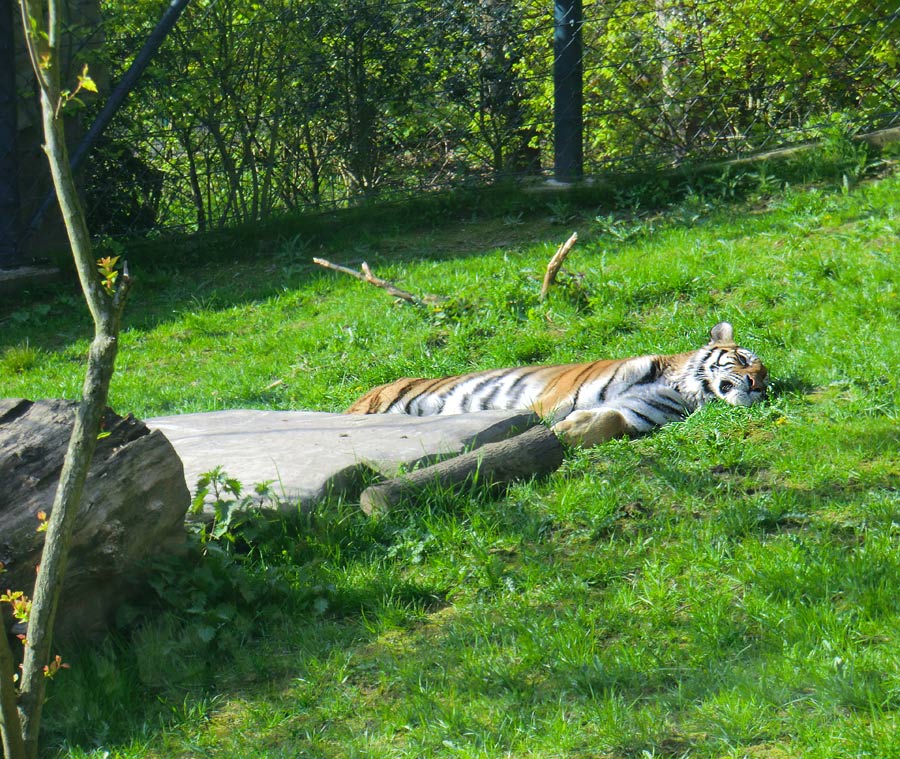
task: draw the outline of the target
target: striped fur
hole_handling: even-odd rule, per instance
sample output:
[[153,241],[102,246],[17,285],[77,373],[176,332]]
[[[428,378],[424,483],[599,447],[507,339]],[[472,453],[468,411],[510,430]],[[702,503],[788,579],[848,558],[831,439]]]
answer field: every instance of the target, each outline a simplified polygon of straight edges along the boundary
[[719,398],[733,405],[749,405],[764,397],[768,372],[755,354],[735,344],[732,325],[723,321],[711,330],[709,344],[695,351],[672,355],[652,355],[620,360],[601,360],[588,363],[491,370],[435,379],[406,378],[371,389],[348,409],[348,413],[400,413],[418,416],[459,413],[491,409],[530,409],[551,422],[554,430],[572,444],[591,446],[622,435],[638,435],[684,417],[708,401]]

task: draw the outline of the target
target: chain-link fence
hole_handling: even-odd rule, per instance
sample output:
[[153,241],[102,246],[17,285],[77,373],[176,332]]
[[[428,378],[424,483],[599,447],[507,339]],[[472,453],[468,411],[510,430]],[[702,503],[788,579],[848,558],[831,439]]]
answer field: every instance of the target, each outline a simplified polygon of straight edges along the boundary
[[[554,9],[548,0],[219,0],[191,3],[85,165],[84,181],[92,229],[102,235],[178,228],[199,230],[257,221],[282,214],[497,180],[549,176],[554,160],[554,40]],[[584,172],[654,168],[740,155],[799,142],[833,120],[864,130],[900,123],[900,2],[892,0],[593,0],[585,3],[570,43],[580,45],[582,83],[577,110],[583,113]],[[103,53],[110,83],[116,83],[151,30],[147,4],[104,3]]]
[[586,12],[585,82],[587,158],[592,167],[637,160],[651,164],[677,163],[689,159],[727,157],[793,144],[815,135],[823,124],[840,119],[863,130],[892,125],[900,121],[900,73],[897,43],[899,28],[898,3],[821,0],[757,0],[753,2],[716,0],[633,2],[598,2]]

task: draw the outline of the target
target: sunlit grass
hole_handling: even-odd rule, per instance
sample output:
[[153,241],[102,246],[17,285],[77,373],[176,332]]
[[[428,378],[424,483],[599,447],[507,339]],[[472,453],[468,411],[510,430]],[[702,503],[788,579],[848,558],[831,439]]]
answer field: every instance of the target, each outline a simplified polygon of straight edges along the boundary
[[[328,503],[312,515],[250,523],[241,532],[242,554],[159,568],[155,610],[102,646],[71,652],[72,669],[54,681],[46,722],[49,751],[75,757],[767,757],[891,756],[900,750],[900,491],[900,302],[898,298],[900,177],[855,187],[792,189],[742,205],[693,194],[666,210],[626,217],[578,206],[563,225],[549,204],[543,213],[463,222],[411,232],[367,230],[360,248],[319,248],[288,238],[264,260],[139,270],[111,398],[114,409],[142,416],[232,407],[340,410],[368,387],[403,375],[431,375],[528,362],[549,362],[694,349],[719,319],[733,322],[739,341],[762,356],[772,371],[773,394],[750,409],[713,406],[647,437],[571,453],[558,473],[542,482],[515,484],[502,499],[439,493],[373,521],[349,503]],[[16,305],[0,338],[0,383],[8,396],[77,396],[88,330],[70,302]],[[312,266],[312,254],[357,266],[362,259],[407,290],[450,298],[440,308],[416,309],[364,284]],[[537,297],[546,260],[574,228],[580,238],[563,280],[543,305]]]

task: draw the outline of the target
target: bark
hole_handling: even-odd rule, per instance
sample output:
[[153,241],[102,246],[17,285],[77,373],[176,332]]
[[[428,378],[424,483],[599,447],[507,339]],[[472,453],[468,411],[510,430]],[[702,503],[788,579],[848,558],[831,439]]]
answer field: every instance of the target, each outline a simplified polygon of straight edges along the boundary
[[312,129],[308,120],[304,120],[303,129],[305,151],[307,158],[306,163],[308,167],[311,187],[312,203],[317,209],[320,205],[321,201],[322,173],[322,165],[315,147]]
[[15,663],[6,634],[5,625],[0,624],[0,713],[3,717],[0,721],[0,731],[4,755],[8,759],[25,759],[25,747],[17,707],[17,695],[14,683]]
[[[96,444],[115,361],[120,318],[130,284],[127,273],[121,278],[114,296],[106,292],[97,273],[84,213],[70,166],[63,125],[58,52],[61,32],[60,10],[55,0],[48,0],[46,18],[42,0],[20,0],[26,42],[39,86],[45,146],[53,181],[83,293],[95,325],[95,336],[91,347],[83,392],[49,522],[29,620],[19,691],[18,709],[26,759],[37,757],[39,727],[45,692],[44,667],[49,659],[53,627],[68,550],[87,473]],[[12,731],[13,721],[5,711],[2,716],[5,731]]]
[[[228,183],[228,191],[227,200],[223,209],[217,212],[216,226],[221,227],[226,226],[232,213],[238,222],[243,222],[247,220],[246,203],[241,187],[240,172],[234,160],[229,142],[225,137],[222,131],[221,124],[214,115],[205,115],[201,119],[201,125],[207,129],[211,136],[219,157],[222,163],[223,171]],[[221,103],[215,104],[216,108],[221,107]]]
[[206,211],[203,193],[195,158],[196,151],[190,133],[193,126],[188,126],[178,132],[181,143],[188,161],[189,183],[191,190],[191,195],[196,211],[197,228],[200,233],[207,230]]
[[[184,516],[191,499],[184,480],[183,466],[170,442],[159,431],[153,431],[132,416],[120,417],[107,408],[103,415],[104,438],[98,441],[84,486],[79,513],[69,547],[68,560],[53,632],[54,640],[65,646],[69,641],[102,636],[119,605],[145,592],[145,560],[180,548],[185,542]],[[0,559],[6,570],[0,578],[0,588],[19,590],[32,597],[44,542],[44,533],[36,531],[38,513],[51,514],[79,403],[61,400],[0,399],[0,501]],[[13,647],[18,654],[23,649],[18,644]]]
[[539,297],[541,301],[545,300],[565,260],[577,241],[578,237],[576,232],[573,233],[567,241],[560,245],[556,252],[549,262],[545,273]]
[[36,757],[38,733],[45,692],[45,679],[43,668],[49,660],[52,641],[52,633],[68,556],[68,551],[87,474],[95,449],[114,365],[117,343],[114,337],[100,334],[96,337],[91,347],[82,400],[77,413],[51,514],[39,571],[37,576],[25,650],[19,702],[20,719],[29,757]]
[[538,425],[517,436],[482,446],[476,450],[370,487],[361,493],[360,506],[366,514],[386,511],[405,500],[414,500],[430,487],[457,492],[477,482],[488,489],[516,481],[552,473],[563,463],[564,449],[554,433],[542,425]]

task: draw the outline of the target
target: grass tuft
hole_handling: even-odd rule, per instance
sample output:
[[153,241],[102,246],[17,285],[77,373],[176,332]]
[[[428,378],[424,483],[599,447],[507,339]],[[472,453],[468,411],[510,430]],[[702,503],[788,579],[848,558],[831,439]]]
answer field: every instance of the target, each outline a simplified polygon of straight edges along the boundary
[[0,365],[5,373],[14,374],[16,375],[32,371],[40,365],[41,358],[41,354],[39,349],[32,347],[27,341],[23,344],[10,346],[5,348],[0,359]]

